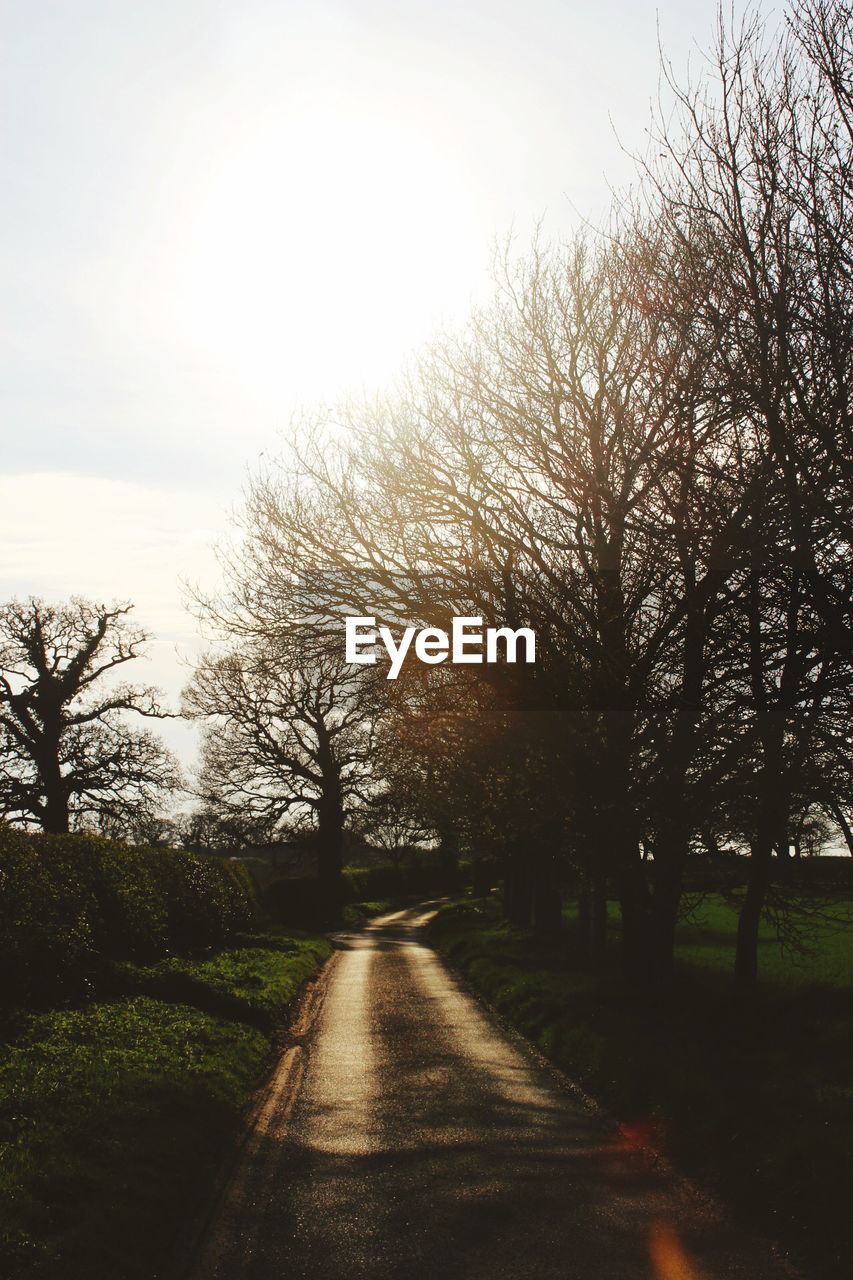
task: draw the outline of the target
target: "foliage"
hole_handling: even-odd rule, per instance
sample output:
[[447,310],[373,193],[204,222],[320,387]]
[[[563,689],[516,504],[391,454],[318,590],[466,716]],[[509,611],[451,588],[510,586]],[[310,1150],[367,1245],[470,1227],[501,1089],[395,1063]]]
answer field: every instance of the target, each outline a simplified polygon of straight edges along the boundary
[[[341,874],[338,906],[343,908],[347,922],[353,923],[353,913],[345,914],[352,905],[378,902],[388,904],[458,891],[467,880],[467,866],[443,865],[433,852],[418,858],[417,852],[399,866],[385,865],[366,867],[346,866]],[[317,927],[329,920],[328,903],[317,880],[304,878],[274,880],[264,892],[263,902],[273,919],[292,926]]]
[[261,1030],[279,1023],[302,983],[315,972],[331,950],[325,939],[271,932],[237,937],[241,947],[197,961],[170,959],[148,968],[124,963],[112,975],[127,988],[158,993],[160,1000],[147,995],[24,1018],[12,1044],[0,1049],[0,1273],[13,1280],[147,1280],[162,1273],[175,1237],[207,1195],[228,1138],[232,1136],[272,1046]]
[[25,834],[4,824],[0,826],[0,1003],[26,1005],[78,998],[89,993],[110,960],[150,960],[177,952],[220,945],[230,936],[250,926],[256,914],[249,873],[236,864],[179,851],[136,848],[91,835]]
[[269,1048],[263,1035],[244,1025],[225,1022],[191,1008],[144,999],[96,1005],[82,1011],[56,1012],[35,1018],[25,1038],[0,1058],[0,1268],[10,1280],[54,1277],[147,1280],[156,1273],[173,1236],[212,1175],[225,1137],[232,1129]]
[[352,903],[344,907],[342,914],[342,920],[344,925],[350,928],[358,928],[371,918],[377,916],[385,914],[393,910],[395,904],[389,899]]
[[302,984],[330,954],[331,948],[325,939],[292,937],[287,940],[279,939],[272,948],[259,945],[223,950],[202,961],[173,956],[147,968],[124,964],[116,976],[125,990],[149,995],[158,999],[189,1004],[219,1016],[246,1022],[267,1031],[278,1023]]
[[191,851],[211,854],[234,855],[247,846],[263,845],[272,841],[276,830],[274,822],[253,815],[246,806],[230,806],[218,795],[211,795],[194,810],[180,817],[177,822],[180,846]]
[[181,951],[222,945],[235,932],[249,927],[255,918],[254,888],[248,871],[237,862],[177,851],[159,851],[159,864],[168,910],[170,950]]

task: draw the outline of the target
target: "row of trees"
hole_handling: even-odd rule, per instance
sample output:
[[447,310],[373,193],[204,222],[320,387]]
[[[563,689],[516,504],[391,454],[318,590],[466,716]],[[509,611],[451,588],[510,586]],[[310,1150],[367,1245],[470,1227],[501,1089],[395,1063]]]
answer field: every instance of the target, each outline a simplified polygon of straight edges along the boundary
[[[734,30],[721,20],[710,68],[694,88],[669,87],[678,109],[659,123],[635,198],[618,205],[606,230],[497,261],[495,298],[459,336],[434,345],[394,394],[297,425],[289,453],[254,478],[239,531],[224,559],[225,589],[196,605],[220,642],[195,671],[183,711],[208,723],[200,788],[210,811],[260,831],[307,823],[317,831],[322,881],[333,898],[348,825],[372,832],[380,842],[432,842],[451,859],[461,849],[497,860],[510,919],[543,930],[555,928],[563,889],[579,884],[588,953],[601,953],[608,893],[620,898],[626,972],[654,981],[671,971],[676,920],[691,860],[737,850],[747,868],[735,965],[743,982],[755,981],[759,917],[774,898],[790,849],[827,822],[852,846],[848,741],[850,685],[851,275],[848,207],[853,119],[850,6],[801,0],[777,37],[752,20]],[[112,716],[160,713],[150,692],[119,690],[99,704],[70,704],[61,690],[86,670],[88,683],[133,654],[126,636],[107,660],[95,656],[121,615],[99,611],[79,655],[44,656],[37,632],[16,634],[14,609],[6,613],[0,724],[4,735],[0,806],[49,826],[90,812],[109,822],[111,794],[74,765],[54,770],[58,704],[77,757],[111,759],[124,787],[153,777],[148,735],[122,736],[131,757],[110,756]],[[536,665],[406,666],[400,679],[344,662],[344,615],[370,613],[385,625],[449,626],[454,615],[537,631]],[[34,693],[14,684],[20,653],[40,670]]]
[[[617,207],[607,230],[498,262],[496,296],[461,336],[433,346],[395,394],[297,427],[291,451],[254,481],[221,598],[200,603],[233,647],[199,669],[187,702],[191,713],[221,716],[206,756],[213,785],[250,804],[315,809],[333,879],[344,813],[396,795],[425,829],[501,859],[510,918],[553,928],[562,886],[580,876],[590,951],[600,949],[606,893],[615,889],[621,904],[626,970],[652,978],[669,973],[686,868],[692,856],[731,847],[750,855],[735,963],[744,983],[756,978],[758,921],[797,833],[827,818],[850,840],[849,709],[851,274],[850,270],[851,16],[849,6],[806,0],[793,8],[782,35],[769,36],[756,18],[733,30],[721,18],[711,68],[694,88],[669,84],[678,109],[658,125],[636,198]],[[340,663],[347,613],[448,628],[453,615],[479,615],[487,625],[533,626],[539,639],[536,666],[409,667],[394,685]]]

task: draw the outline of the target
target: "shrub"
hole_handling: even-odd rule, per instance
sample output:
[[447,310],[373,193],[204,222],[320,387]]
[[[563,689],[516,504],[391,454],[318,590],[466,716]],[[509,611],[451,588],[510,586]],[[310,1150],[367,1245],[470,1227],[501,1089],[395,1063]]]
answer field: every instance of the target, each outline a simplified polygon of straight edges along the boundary
[[[468,868],[445,867],[434,858],[413,861],[399,868],[388,865],[369,867],[346,866],[341,873],[339,909],[351,904],[366,902],[390,903],[401,900],[420,898],[457,891],[465,881]],[[324,900],[319,880],[311,877],[274,880],[267,888],[264,895],[264,905],[273,919],[284,924],[309,928],[323,927],[339,916]]]
[[61,999],[77,999],[90,993],[108,962],[119,960],[151,962],[169,954],[215,947],[255,923],[255,899],[246,869],[215,859],[185,852],[132,847],[93,835],[29,835],[0,823],[0,1005],[45,1004]]
[[189,951],[220,945],[235,933],[250,927],[255,919],[255,904],[250,878],[245,869],[217,858],[206,857],[181,850],[144,851],[156,861],[166,902],[169,951]]
[[128,964],[117,966],[115,977],[122,995],[147,995],[158,1000],[189,1005],[216,1016],[252,1024],[267,1032],[281,1022],[284,1012],[301,987],[331,952],[330,944],[323,938],[296,938],[274,939],[272,948],[257,946],[230,948],[200,959],[173,957],[143,968]]
[[368,867],[345,867],[342,874],[345,901],[351,902],[442,894],[458,891],[468,878],[470,869],[467,865],[457,866],[443,862],[434,854],[420,856],[412,856],[398,868],[388,865]]
[[243,1106],[269,1051],[269,1040],[254,1028],[215,1018],[194,1008],[139,998],[45,1013],[29,1020],[27,1031],[0,1059],[0,1275],[11,1280],[145,1280],[164,1275],[177,1230],[204,1204],[227,1138],[235,1132]]
[[94,950],[91,919],[93,912],[93,900],[77,878],[57,878],[34,842],[3,823],[0,827],[0,1003],[9,1005],[28,1002],[45,1003],[57,992],[74,990],[84,986]]
[[82,895],[86,903],[93,951],[97,955],[118,956],[143,960],[162,955],[169,944],[167,907],[155,860],[147,850],[131,847],[91,835],[73,834],[60,836],[43,834],[30,838],[49,876],[64,898],[71,892]]

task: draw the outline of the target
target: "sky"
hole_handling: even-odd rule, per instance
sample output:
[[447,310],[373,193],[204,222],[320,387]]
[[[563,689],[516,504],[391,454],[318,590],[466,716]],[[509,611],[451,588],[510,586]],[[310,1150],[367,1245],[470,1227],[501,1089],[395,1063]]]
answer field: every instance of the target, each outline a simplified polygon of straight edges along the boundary
[[[522,248],[539,220],[553,238],[605,213],[612,189],[629,185],[658,88],[659,41],[679,74],[698,62],[714,25],[714,0],[525,0],[410,0],[293,0],[0,0],[0,600],[36,594],[54,600],[74,595],[135,601],[137,619],[157,636],[141,679],[158,681],[175,704],[201,642],[181,583],[216,584],[215,545],[224,538],[247,477],[301,410],[385,383],[436,329],[461,324],[472,303],[486,295],[493,246],[511,234]],[[167,721],[163,734],[187,764],[194,758],[195,727]]]

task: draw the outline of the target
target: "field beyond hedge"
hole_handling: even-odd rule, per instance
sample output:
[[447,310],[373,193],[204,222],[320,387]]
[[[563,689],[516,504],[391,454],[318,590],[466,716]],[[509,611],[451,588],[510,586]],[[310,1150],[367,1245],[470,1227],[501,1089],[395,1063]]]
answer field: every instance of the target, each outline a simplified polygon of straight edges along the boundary
[[621,982],[616,955],[602,973],[586,970],[571,959],[571,918],[564,939],[545,944],[499,921],[494,904],[457,903],[441,911],[432,926],[433,942],[509,1020],[624,1123],[638,1140],[651,1144],[717,1191],[747,1224],[756,1224],[806,1262],[806,1272],[826,1280],[847,1280],[853,1249],[853,1225],[848,1204],[853,1178],[853,1075],[853,1020],[850,1015],[853,986],[853,931],[841,922],[851,919],[851,903],[839,901],[831,911],[836,920],[815,921],[808,939],[809,955],[782,954],[769,926],[763,933],[761,964],[767,981],[746,999],[735,992],[731,977],[734,914],[724,902],[712,899],[680,932],[678,977],[669,993],[645,996]]

